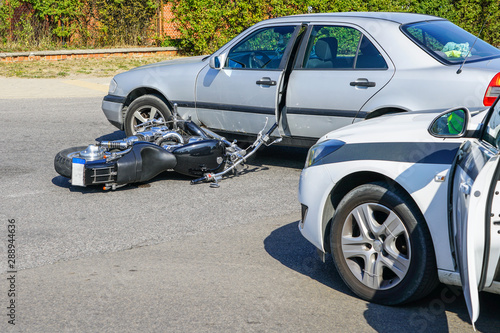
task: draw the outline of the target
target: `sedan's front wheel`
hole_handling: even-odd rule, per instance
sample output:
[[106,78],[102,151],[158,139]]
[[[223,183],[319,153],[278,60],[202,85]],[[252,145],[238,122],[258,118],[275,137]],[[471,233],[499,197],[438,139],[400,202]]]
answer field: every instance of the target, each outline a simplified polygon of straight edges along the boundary
[[138,132],[144,131],[145,127],[140,125],[150,120],[163,118],[163,121],[167,121],[171,119],[171,114],[170,110],[162,100],[156,96],[152,95],[144,95],[134,100],[128,107],[125,119],[124,129],[127,136],[135,135]]
[[359,186],[348,193],[340,202],[334,215],[331,227],[331,248],[335,264],[342,278],[352,291],[360,297],[366,300],[388,305],[393,305],[412,301],[425,296],[433,290],[437,284],[437,271],[432,242],[426,225],[420,212],[404,191],[390,188],[386,183],[372,183]]

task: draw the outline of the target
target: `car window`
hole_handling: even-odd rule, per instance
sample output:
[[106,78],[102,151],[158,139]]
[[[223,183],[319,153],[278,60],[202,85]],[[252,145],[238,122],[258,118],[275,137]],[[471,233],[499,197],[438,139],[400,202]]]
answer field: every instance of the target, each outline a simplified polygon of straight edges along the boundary
[[366,69],[370,68],[377,69],[386,69],[387,65],[381,54],[369,39],[364,36],[359,30],[350,27],[340,26],[316,26],[312,29],[306,50],[306,54],[303,64],[303,68],[332,69]]
[[380,53],[373,44],[367,37],[363,35],[360,44],[355,64],[355,69],[386,69],[388,68],[387,64],[384,59]]
[[498,149],[500,149],[500,104],[498,100],[494,107],[493,113],[492,113],[484,131],[482,139],[487,142],[494,146]]
[[240,42],[229,51],[226,63],[225,68],[244,69],[278,69],[280,65],[285,50],[296,27],[294,26],[280,26],[278,27],[270,27],[257,30]]
[[480,39],[476,41],[476,37],[468,32],[448,21],[429,21],[409,24],[402,27],[403,32],[423,49],[438,58],[448,63],[461,63],[466,59],[469,61],[477,61],[494,57],[500,57],[500,50],[485,42]]

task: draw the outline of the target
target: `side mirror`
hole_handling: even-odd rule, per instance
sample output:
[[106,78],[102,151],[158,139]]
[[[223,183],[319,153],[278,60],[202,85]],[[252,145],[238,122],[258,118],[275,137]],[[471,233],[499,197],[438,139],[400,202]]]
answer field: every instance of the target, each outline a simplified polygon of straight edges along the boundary
[[440,138],[454,138],[463,137],[466,132],[470,117],[470,111],[466,108],[457,108],[448,110],[441,114],[432,121],[428,129],[429,132],[432,136]]
[[209,60],[209,64],[210,68],[219,70],[220,69],[222,68],[222,62],[221,60],[222,56],[211,56]]

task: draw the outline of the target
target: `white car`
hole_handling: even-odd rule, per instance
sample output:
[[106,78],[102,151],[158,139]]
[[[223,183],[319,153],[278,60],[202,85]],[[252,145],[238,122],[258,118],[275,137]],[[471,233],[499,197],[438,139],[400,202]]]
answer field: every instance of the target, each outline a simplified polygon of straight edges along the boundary
[[437,115],[431,112],[419,112],[382,117],[355,124],[325,135],[310,149],[299,187],[299,200],[302,205],[302,217],[299,228],[304,237],[317,247],[323,261],[326,253],[331,253],[338,271],[351,290],[363,299],[383,304],[392,305],[413,301],[430,293],[440,281],[447,284],[462,286],[473,325],[479,314],[479,290],[500,293],[500,169],[499,165],[500,125],[500,104],[497,100],[490,110],[477,113],[472,116],[468,108],[456,108]]

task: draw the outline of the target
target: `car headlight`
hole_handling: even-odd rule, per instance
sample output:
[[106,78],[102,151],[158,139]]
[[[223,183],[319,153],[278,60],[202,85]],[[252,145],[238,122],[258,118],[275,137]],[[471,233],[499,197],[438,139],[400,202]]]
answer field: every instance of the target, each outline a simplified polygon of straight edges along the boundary
[[115,80],[113,79],[112,79],[109,85],[108,95],[109,94],[113,94],[115,91],[117,87],[117,84]]
[[325,157],[330,154],[334,152],[343,146],[345,142],[338,140],[328,140],[317,144],[313,146],[309,149],[307,157],[305,166],[306,168],[316,164]]

